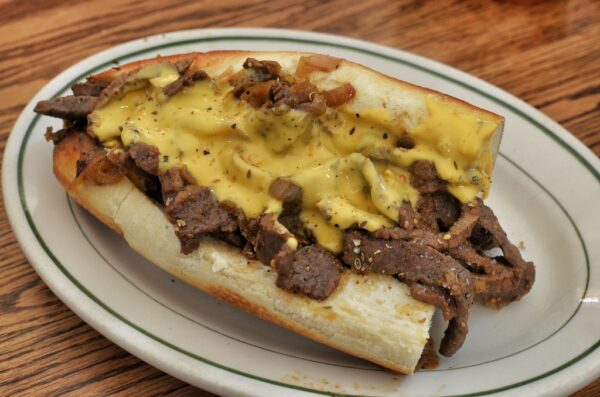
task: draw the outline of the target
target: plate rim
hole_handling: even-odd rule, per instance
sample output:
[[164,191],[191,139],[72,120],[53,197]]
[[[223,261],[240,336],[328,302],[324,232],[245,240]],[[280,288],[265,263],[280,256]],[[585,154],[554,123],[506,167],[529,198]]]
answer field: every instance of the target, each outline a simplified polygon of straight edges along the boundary
[[[600,161],[594,165],[593,152],[560,126],[542,113],[519,99],[473,76],[432,60],[399,50],[359,40],[332,35],[280,29],[233,29],[198,29],[179,31],[156,35],[131,41],[95,54],[70,67],[43,87],[25,108],[16,122],[6,147],[7,149],[17,146],[16,130],[29,117],[32,104],[42,91],[62,78],[63,74],[73,69],[82,68],[85,62],[96,64],[95,70],[108,67],[105,63],[98,65],[94,58],[105,58],[108,54],[121,51],[127,47],[142,48],[138,51],[130,52],[117,58],[134,56],[138,53],[154,51],[169,45],[182,45],[187,42],[212,41],[250,38],[252,40],[273,40],[275,35],[281,40],[339,47],[407,64],[418,69],[456,83],[510,109],[532,123],[574,157],[600,182]],[[8,209],[13,208],[9,193],[12,188],[10,171],[14,169],[12,162],[14,149],[11,153],[6,149],[3,167],[3,191],[9,220],[25,254],[48,286],[53,285],[42,276],[43,266],[30,258],[29,247],[22,242],[23,234],[22,227],[17,226],[16,214]],[[549,376],[564,369],[587,355],[598,347],[600,340],[581,354],[555,369],[528,380],[492,390],[482,391],[482,393],[493,393],[524,385]],[[319,394],[331,393],[287,384],[283,385],[276,381],[259,378],[260,381]],[[60,268],[60,263],[46,246],[36,230],[32,229],[42,247],[50,259]],[[99,306],[130,326],[130,322],[95,301]],[[68,303],[63,296],[52,288],[55,293],[75,312],[82,317],[72,306],[77,306],[74,302]],[[229,368],[224,368],[217,363],[212,363],[217,367],[244,376],[249,376],[255,379],[251,374],[239,373]],[[433,68],[451,70],[457,77],[444,75]],[[468,83],[468,79],[486,87],[485,91]],[[177,40],[175,36],[187,36],[196,36],[186,40]],[[18,168],[22,167],[22,154],[19,149]],[[27,134],[20,139],[25,146],[29,135]],[[71,280],[79,288],[86,288],[73,279]],[[129,344],[117,343],[128,351]],[[160,44],[154,46],[146,44],[155,40]],[[98,330],[93,320],[85,320]],[[109,338],[114,341],[115,334],[108,332]],[[32,125],[40,115],[36,115],[31,120]],[[502,99],[502,95],[508,95],[508,101]],[[507,101],[518,103],[518,108]],[[392,55],[376,51],[384,51]],[[81,75],[74,80],[80,80]],[[141,332],[136,326],[132,327]],[[26,217],[31,216],[25,212]]]

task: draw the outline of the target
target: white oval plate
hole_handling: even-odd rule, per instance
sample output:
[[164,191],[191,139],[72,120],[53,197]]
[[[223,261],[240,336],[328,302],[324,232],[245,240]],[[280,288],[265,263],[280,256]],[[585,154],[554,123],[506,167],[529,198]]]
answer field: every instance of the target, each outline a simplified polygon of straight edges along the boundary
[[[390,48],[334,36],[294,31],[263,29],[212,29],[177,32],[133,41],[99,53],[71,67],[46,85],[24,109],[13,130],[4,156],[3,181],[5,203],[14,231],[27,257],[45,282],[74,312],[109,339],[149,363],[191,384],[224,395],[265,396],[302,396],[334,393],[340,395],[446,396],[498,394],[538,396],[573,392],[600,374],[600,166],[597,157],[561,127],[525,103],[491,85],[442,64]],[[470,323],[470,332],[464,346],[452,359],[443,359],[439,368],[408,377],[391,374],[375,366],[320,345],[223,304],[175,279],[134,253],[122,240],[68,199],[51,172],[51,147],[42,137],[47,125],[60,128],[60,121],[36,115],[31,111],[36,101],[66,94],[70,85],[88,75],[122,62],[168,54],[225,49],[296,50],[326,53],[350,59],[396,77],[453,95],[506,116],[505,134],[495,172],[495,184],[489,201],[513,241],[525,241],[524,256],[537,264],[537,280],[530,295],[500,311],[475,306]],[[439,333],[443,326],[438,319],[434,332]]]

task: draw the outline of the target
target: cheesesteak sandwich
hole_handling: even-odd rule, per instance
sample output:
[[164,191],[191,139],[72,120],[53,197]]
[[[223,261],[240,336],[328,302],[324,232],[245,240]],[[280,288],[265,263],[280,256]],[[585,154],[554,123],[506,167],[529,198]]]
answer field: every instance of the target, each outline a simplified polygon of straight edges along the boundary
[[500,307],[519,299],[531,289],[535,274],[533,263],[525,261],[503,231],[491,209],[482,202],[491,187],[491,175],[504,123],[501,117],[445,95],[390,78],[358,64],[328,56],[303,53],[233,51],[183,54],[130,63],[92,76],[72,87],[73,95],[38,102],[35,112],[64,119],[64,129],[45,133],[54,143],[54,173],[73,199],[127,240],[132,248],[168,272],[222,300],[317,341],[407,375],[422,366],[433,344],[428,334],[434,309],[439,308],[449,324],[438,349],[444,356],[452,356],[466,340],[470,308],[474,302]]

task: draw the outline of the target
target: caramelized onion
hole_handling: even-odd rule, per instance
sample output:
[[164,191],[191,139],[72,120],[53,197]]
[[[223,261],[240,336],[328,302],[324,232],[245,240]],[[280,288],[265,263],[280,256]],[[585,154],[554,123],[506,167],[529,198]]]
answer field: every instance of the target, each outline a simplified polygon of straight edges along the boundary
[[312,72],[317,71],[329,72],[336,69],[342,60],[338,58],[333,57],[324,55],[313,55],[309,56],[305,56],[300,58],[296,71],[296,78],[303,79],[310,75]]
[[355,93],[353,86],[349,82],[327,91],[321,92],[325,99],[327,107],[336,107],[340,106],[349,101],[354,97]]

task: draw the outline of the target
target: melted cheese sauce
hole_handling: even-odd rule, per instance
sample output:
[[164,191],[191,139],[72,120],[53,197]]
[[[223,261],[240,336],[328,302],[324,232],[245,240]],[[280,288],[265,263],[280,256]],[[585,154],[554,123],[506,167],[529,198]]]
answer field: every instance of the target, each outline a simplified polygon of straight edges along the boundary
[[279,213],[283,205],[268,194],[270,183],[277,177],[286,177],[303,188],[303,204],[302,221],[313,233],[319,244],[335,252],[342,250],[342,230],[356,224],[370,231],[393,224],[398,218],[398,210],[404,200],[416,205],[419,194],[409,183],[408,166],[418,159],[433,161],[440,177],[447,181],[449,191],[464,203],[489,190],[492,161],[490,141],[499,124],[461,111],[432,93],[425,98],[429,116],[409,134],[416,141],[413,149],[396,148],[397,138],[405,132],[391,121],[389,114],[383,109],[366,109],[357,114],[345,108],[330,109],[318,119],[298,109],[284,112],[256,109],[233,97],[226,78],[199,81],[170,98],[163,95],[161,89],[179,77],[176,69],[168,65],[154,65],[140,71],[138,75],[149,82],[135,87],[91,114],[92,130],[107,147],[128,146],[141,140],[160,149],[160,172],[177,165],[185,165],[200,185],[210,187],[219,200],[232,200],[250,219],[266,212]]

